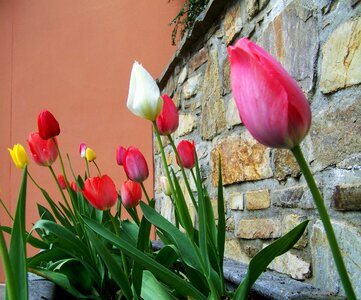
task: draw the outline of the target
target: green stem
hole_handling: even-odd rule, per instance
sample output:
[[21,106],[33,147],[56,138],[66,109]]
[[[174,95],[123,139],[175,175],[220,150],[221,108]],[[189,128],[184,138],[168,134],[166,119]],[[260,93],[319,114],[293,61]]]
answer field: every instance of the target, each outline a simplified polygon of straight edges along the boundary
[[9,211],[3,202],[1,198],[0,199],[0,203],[6,212],[8,216],[9,216],[12,221],[14,221],[14,219],[11,215]]
[[150,199],[148,195],[144,185],[143,182],[140,182],[140,184],[147,200],[148,204],[149,204]]
[[291,149],[291,150],[295,157],[307,182],[313,197],[325,230],[326,234],[333,256],[343,287],[347,296],[347,299],[352,300],[356,298],[350,279],[348,275],[338,243],[326,208],[324,202],[313,177],[308,165],[304,157],[301,149],[299,145]]
[[88,160],[87,161],[86,157],[84,157],[86,164],[86,169],[88,178],[90,178],[90,174]]
[[99,168],[96,162],[95,161],[95,160],[92,161],[96,167],[97,171],[98,171],[98,175],[101,176],[101,173]]
[[170,142],[177,159],[182,175],[186,185],[186,187],[191,198],[193,204],[196,210],[197,212],[198,210],[198,206],[196,202],[187,177],[185,173],[185,170],[180,158],[176,147],[171,135],[168,135],[168,138]]
[[39,190],[43,190],[42,189],[39,185],[34,179],[29,172],[30,171],[26,171],[28,172],[28,175],[32,181]]

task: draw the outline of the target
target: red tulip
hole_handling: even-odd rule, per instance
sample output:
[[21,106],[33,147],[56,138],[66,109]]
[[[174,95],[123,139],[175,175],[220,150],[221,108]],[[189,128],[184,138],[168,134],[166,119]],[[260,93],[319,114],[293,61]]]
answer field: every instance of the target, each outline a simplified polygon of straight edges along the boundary
[[[194,141],[190,142],[185,140],[183,140],[178,144],[177,149],[179,156],[182,164],[184,168],[188,169],[192,169],[195,165],[195,150]],[[178,159],[177,162],[179,164]]]
[[233,93],[242,121],[256,140],[267,146],[279,148],[293,148],[301,142],[309,130],[311,122],[311,113],[309,104],[306,98],[296,82],[276,60],[268,53],[260,47],[246,38],[242,38],[235,46],[228,47],[229,56],[231,68],[231,81]]
[[80,190],[77,185],[75,181],[72,181],[70,185],[70,188],[74,190],[76,192],[80,191]]
[[121,187],[121,192],[122,204],[127,208],[132,208],[136,207],[139,203],[141,199],[142,195],[142,191],[140,183],[129,180],[128,180],[124,182],[123,183]]
[[117,164],[121,166],[123,165],[124,155],[126,151],[125,147],[119,146],[116,151],[116,158]]
[[104,176],[98,177],[88,178],[84,184],[84,189],[82,192],[86,199],[96,208],[100,210],[105,210],[109,209],[116,203],[118,196],[116,188],[114,183],[112,179],[106,175],[102,175]]
[[[42,139],[39,134],[40,133],[31,133],[29,136],[27,141],[34,161],[38,164],[42,166],[50,166],[56,159],[58,155],[57,149],[55,144],[52,139],[46,140]],[[56,139],[55,140],[57,143]]]
[[178,111],[173,101],[169,96],[165,94],[165,95],[162,96],[163,101],[163,105],[162,110],[159,116],[157,117],[156,122],[160,135],[168,135],[174,132],[175,132],[178,127],[179,123],[179,116]]
[[126,151],[123,158],[123,164],[125,172],[128,178],[136,182],[143,182],[149,175],[149,173],[147,163],[143,155],[137,148],[133,147],[129,147]]
[[55,118],[49,111],[45,110],[44,110],[39,113],[38,120],[38,124],[39,134],[41,138],[47,140],[60,134],[60,129],[58,121]]
[[63,190],[67,188],[66,185],[66,183],[63,175],[58,175],[57,179],[60,186]]

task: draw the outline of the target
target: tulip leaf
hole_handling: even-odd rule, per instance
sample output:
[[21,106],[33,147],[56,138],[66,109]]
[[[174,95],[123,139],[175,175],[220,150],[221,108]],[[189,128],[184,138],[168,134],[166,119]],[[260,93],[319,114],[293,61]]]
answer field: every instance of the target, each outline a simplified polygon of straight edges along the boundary
[[170,294],[166,288],[156,279],[152,273],[148,271],[144,271],[143,275],[142,286],[142,290],[141,295],[142,299],[147,300],[154,300],[155,294],[158,299],[167,300],[176,300],[177,298]]
[[[26,232],[26,242],[30,244],[32,246],[39,249],[46,249],[50,246],[48,244],[39,239],[35,237],[30,233]],[[7,226],[0,226],[0,230],[9,234],[11,234],[12,228]]]
[[84,218],[85,224],[93,230],[104,238],[111,242],[114,246],[119,248],[126,255],[132,258],[144,267],[150,271],[154,274],[161,280],[169,286],[177,290],[181,295],[185,296],[189,296],[195,299],[206,299],[206,297],[201,293],[193,286],[189,283],[185,281],[173,272],[169,270],[159,263],[152,259],[146,254],[142,252],[122,238],[122,236],[117,236],[113,233],[105,228],[100,224],[88,218]]
[[247,299],[247,296],[252,286],[261,274],[271,262],[274,258],[283,254],[292,248],[294,244],[298,241],[304,232],[307,226],[309,221],[306,220],[287,233],[287,234],[277,240],[262,250],[255,256],[253,258],[249,264],[248,269],[246,276],[240,285],[237,289],[234,295],[234,300],[242,300]]
[[179,256],[177,252],[177,250],[174,245],[165,245],[157,254],[155,258],[156,261],[160,263],[164,266],[168,268],[170,267],[178,260]]
[[[14,221],[11,236],[9,252],[9,258],[14,278],[17,284],[16,289],[17,299],[21,300],[29,298],[28,297],[27,266],[26,265],[26,241],[25,218],[26,200],[27,178],[27,167],[25,166],[23,173],[21,185],[20,189]],[[9,290],[7,286],[7,293]]]
[[69,254],[58,248],[53,248],[53,249],[42,251],[32,257],[28,258],[27,261],[28,267],[32,267],[35,268],[40,266],[42,262],[58,261],[67,258],[69,258]]
[[104,246],[103,241],[97,238],[93,231],[87,228],[87,233],[96,251],[100,256],[103,260],[109,271],[111,276],[121,289],[125,297],[130,300],[133,299],[133,295],[130,284],[126,275],[115,259],[111,254],[108,249]]
[[55,219],[48,209],[38,203],[37,204],[39,214],[40,218],[40,219],[47,220],[55,222],[57,221]]

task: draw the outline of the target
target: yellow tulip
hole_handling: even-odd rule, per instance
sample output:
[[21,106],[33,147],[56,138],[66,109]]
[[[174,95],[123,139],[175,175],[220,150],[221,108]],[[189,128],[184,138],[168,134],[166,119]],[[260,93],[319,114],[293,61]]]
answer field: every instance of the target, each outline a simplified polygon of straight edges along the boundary
[[26,152],[24,148],[21,144],[17,144],[13,146],[13,149],[8,148],[10,154],[13,161],[15,165],[18,169],[24,169],[25,166],[28,165],[28,157]]
[[96,154],[91,148],[87,147],[86,150],[85,156],[88,161],[91,162],[95,160],[96,158]]

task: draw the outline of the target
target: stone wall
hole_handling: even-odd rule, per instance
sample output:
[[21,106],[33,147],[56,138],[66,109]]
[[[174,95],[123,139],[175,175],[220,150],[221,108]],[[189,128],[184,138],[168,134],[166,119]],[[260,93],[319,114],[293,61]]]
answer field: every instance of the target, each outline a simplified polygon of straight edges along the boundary
[[[313,118],[313,124],[302,146],[327,205],[357,295],[361,298],[361,195],[361,4],[354,0],[243,0],[235,1],[213,0],[192,30],[181,42],[177,52],[159,80],[163,93],[169,94],[179,107],[180,125],[175,135],[176,144],[181,139],[194,140],[200,161],[203,179],[216,205],[217,157],[221,155],[226,206],[227,231],[226,256],[247,263],[259,250],[306,218],[311,220],[307,232],[292,250],[274,261],[269,268],[289,275],[296,279],[307,281],[322,289],[326,289],[336,294],[343,294],[324,231],[305,181],[289,150],[270,149],[256,142],[241,123],[231,91],[227,47],[241,37],[248,37],[262,46],[278,59],[299,84],[311,103]],[[158,210],[169,219],[173,218],[171,201],[162,193],[158,179],[162,172],[160,155],[155,142],[155,192]],[[168,162],[178,171],[170,146],[166,146]]]

